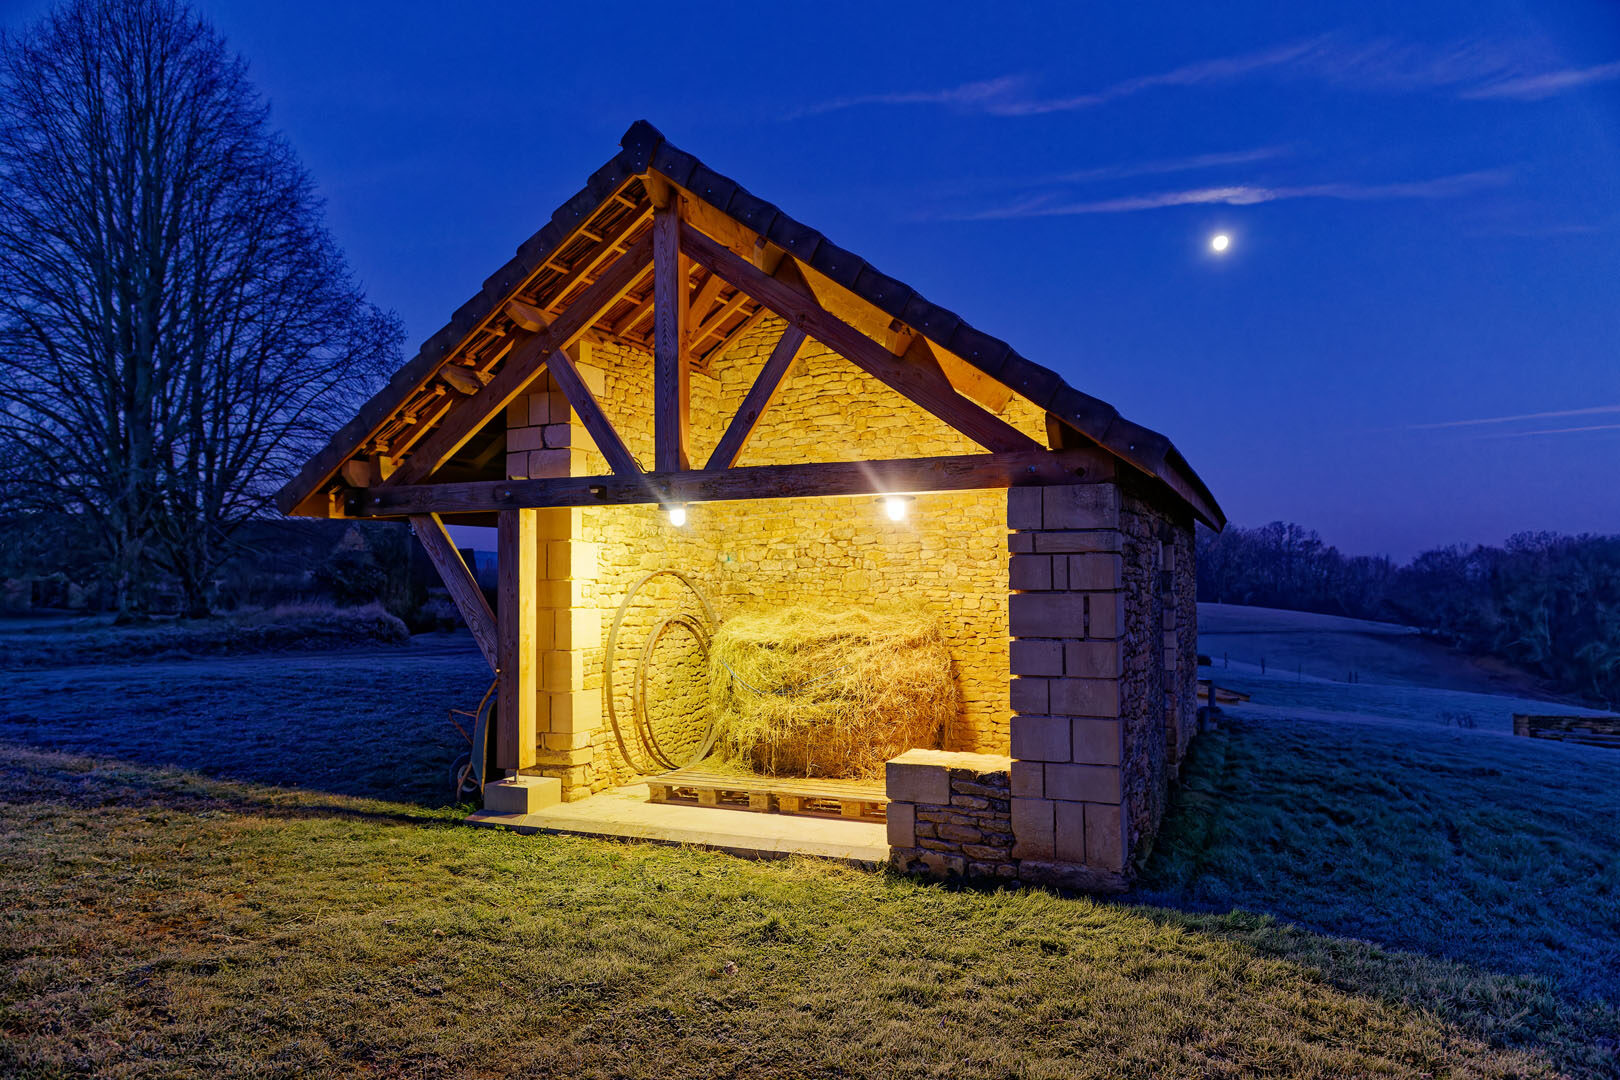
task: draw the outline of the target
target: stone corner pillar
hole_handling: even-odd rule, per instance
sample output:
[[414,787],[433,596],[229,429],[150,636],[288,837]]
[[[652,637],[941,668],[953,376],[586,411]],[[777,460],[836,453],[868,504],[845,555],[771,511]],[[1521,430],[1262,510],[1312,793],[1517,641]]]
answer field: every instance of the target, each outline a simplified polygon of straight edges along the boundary
[[[524,609],[530,626],[523,660],[529,672],[521,690],[531,718],[523,733],[531,742],[523,773],[560,780],[560,798],[566,802],[580,799],[605,786],[592,741],[604,722],[600,690],[585,689],[586,653],[601,646],[601,614],[586,588],[598,577],[598,545],[584,539],[583,512],[577,508],[548,508],[528,511],[533,538],[522,556],[530,565]],[[542,478],[591,474],[594,446],[556,381],[548,374],[540,378],[531,392],[516,399],[507,407],[507,474],[513,478]],[[580,362],[579,373],[593,393],[602,393],[603,371]]]
[[1008,489],[1009,566],[1011,822],[1021,880],[1094,890],[1119,889],[1128,883],[1132,845],[1120,771],[1127,754],[1121,706],[1125,601],[1120,489],[1111,481],[1047,487],[1015,487]]

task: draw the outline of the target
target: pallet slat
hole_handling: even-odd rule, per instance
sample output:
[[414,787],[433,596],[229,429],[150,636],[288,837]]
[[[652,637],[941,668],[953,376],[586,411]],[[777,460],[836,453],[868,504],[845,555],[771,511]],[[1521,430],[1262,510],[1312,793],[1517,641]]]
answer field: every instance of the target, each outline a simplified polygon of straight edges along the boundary
[[853,820],[882,821],[886,816],[887,797],[882,787],[846,781],[767,777],[708,770],[700,764],[658,775],[648,780],[649,800],[655,803],[674,803],[719,808],[816,816],[836,816]]

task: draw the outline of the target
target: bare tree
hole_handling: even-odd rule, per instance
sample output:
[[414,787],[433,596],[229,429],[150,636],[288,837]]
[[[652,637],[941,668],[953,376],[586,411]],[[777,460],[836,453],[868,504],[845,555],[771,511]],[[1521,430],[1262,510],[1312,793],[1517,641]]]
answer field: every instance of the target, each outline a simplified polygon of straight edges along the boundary
[[264,508],[280,479],[370,391],[398,354],[398,321],[368,304],[323,225],[321,204],[289,145],[268,126],[268,106],[248,81],[244,62],[189,8],[172,0],[72,0],[20,36],[0,39],[0,481],[11,505],[60,508],[84,515],[101,539],[121,614],[137,606],[143,570],[156,565],[176,575],[190,613],[206,613],[208,587],[233,530]]

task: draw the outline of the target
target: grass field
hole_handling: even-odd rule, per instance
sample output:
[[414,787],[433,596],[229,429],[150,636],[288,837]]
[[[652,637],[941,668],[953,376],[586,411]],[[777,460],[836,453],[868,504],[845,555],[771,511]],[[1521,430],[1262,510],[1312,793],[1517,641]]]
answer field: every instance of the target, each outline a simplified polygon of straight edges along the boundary
[[966,891],[802,860],[756,863],[700,851],[466,829],[439,798],[456,741],[442,710],[475,701],[489,678],[474,650],[443,637],[393,650],[7,671],[0,740],[0,1073],[9,1076],[504,1076],[664,1077],[1477,1076],[1620,1075],[1620,881],[1616,881],[1620,756],[1440,726],[1409,686],[1400,708],[1347,695],[1400,689],[1364,683],[1331,700],[1294,699],[1312,683],[1245,675],[1257,701],[1200,743],[1139,895],[1108,903],[1038,891]]

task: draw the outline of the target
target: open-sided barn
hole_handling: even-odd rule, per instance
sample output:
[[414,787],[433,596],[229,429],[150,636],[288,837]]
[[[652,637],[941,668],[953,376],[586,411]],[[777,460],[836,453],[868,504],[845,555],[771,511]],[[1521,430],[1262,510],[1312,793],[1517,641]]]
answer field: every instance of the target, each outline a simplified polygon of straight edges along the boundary
[[[1121,886],[1153,836],[1196,717],[1193,523],[1224,524],[1217,502],[1173,446],[724,177],[638,122],[606,163],[281,492],[283,510],[307,516],[411,519],[499,678],[494,761],[509,777],[487,788],[485,818],[517,822],[650,776],[652,796],[791,813],[839,806],[853,820],[883,820],[894,861],[908,868],[1104,888]],[[717,745],[705,651],[716,620],[812,600],[831,610],[870,610],[902,600],[943,639],[953,705],[930,745],[897,748],[882,790],[809,774],[705,781],[699,762]],[[498,526],[500,600],[492,614],[442,530],[447,521]]]

